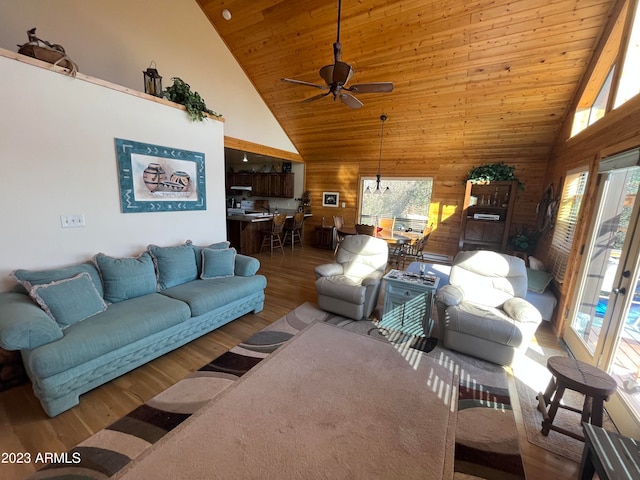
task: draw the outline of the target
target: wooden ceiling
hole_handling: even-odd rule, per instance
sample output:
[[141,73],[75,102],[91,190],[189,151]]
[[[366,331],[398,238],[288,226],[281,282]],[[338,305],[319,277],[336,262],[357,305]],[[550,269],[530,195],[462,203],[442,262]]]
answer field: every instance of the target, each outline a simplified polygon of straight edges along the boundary
[[[342,59],[356,70],[348,85],[377,81],[392,81],[395,87],[392,93],[357,95],[365,106],[355,111],[329,96],[308,104],[300,101],[321,92],[313,88],[283,83],[279,78],[286,77],[322,84],[318,71],[323,65],[332,64],[337,22],[337,0],[197,0],[200,5],[306,162],[334,160],[339,162],[379,160],[381,113],[388,114],[384,135],[383,161],[408,159],[414,162],[463,157],[468,161],[546,161],[615,2],[611,0],[401,0],[343,0],[341,26]],[[227,9],[233,14],[229,21],[222,18],[222,9]]]

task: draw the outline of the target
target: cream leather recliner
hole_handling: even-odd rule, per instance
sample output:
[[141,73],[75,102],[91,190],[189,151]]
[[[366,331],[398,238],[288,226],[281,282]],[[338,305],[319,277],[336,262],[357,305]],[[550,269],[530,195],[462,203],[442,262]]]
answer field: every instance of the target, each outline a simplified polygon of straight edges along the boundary
[[524,299],[527,291],[527,274],[524,261],[520,258],[490,251],[460,251],[454,259],[450,274],[450,284],[440,289],[436,295],[440,337],[443,342],[444,347],[496,363],[503,365],[511,365],[518,356],[525,353],[542,319],[538,310]]
[[382,278],[386,269],[388,257],[388,246],[384,240],[367,235],[351,235],[344,238],[337,251],[334,263],[320,265],[315,268],[318,303],[321,309],[357,320],[369,317],[377,304]]

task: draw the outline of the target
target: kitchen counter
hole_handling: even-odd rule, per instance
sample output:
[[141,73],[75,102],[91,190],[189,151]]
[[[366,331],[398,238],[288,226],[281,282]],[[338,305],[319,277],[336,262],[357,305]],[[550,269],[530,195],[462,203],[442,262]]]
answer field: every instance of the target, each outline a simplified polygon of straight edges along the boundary
[[[251,255],[259,252],[262,242],[262,231],[266,227],[265,223],[270,221],[274,214],[263,213],[227,214],[227,239],[238,252],[245,255]],[[278,213],[286,214],[287,218],[292,218],[297,210],[284,210],[280,209]],[[311,214],[305,214],[305,218],[311,216]]]

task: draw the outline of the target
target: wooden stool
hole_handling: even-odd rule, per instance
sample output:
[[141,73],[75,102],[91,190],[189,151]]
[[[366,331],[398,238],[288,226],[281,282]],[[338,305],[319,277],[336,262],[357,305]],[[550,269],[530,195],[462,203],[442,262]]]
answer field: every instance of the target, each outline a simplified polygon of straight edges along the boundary
[[[617,389],[617,383],[610,375],[586,363],[571,358],[560,356],[550,357],[547,363],[547,368],[553,375],[544,394],[539,393],[537,397],[539,402],[538,409],[543,413],[542,434],[546,436],[550,430],[554,430],[584,442],[584,437],[561,427],[552,424],[559,407],[582,414],[581,421],[590,423],[602,428],[604,404]],[[566,389],[573,390],[586,396],[583,405],[582,410],[559,404]]]

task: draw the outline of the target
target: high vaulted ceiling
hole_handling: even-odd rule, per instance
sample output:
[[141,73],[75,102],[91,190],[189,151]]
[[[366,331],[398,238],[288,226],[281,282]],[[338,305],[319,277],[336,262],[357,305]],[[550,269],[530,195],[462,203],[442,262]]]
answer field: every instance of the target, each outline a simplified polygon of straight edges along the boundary
[[[319,93],[317,89],[280,82],[282,76],[322,84],[318,71],[323,65],[332,64],[337,22],[337,0],[197,0],[204,11],[306,162],[333,159],[340,161],[378,160],[381,113],[390,117],[385,124],[384,158],[449,158],[454,154],[477,160],[543,161],[547,158],[613,6],[614,0],[343,0],[341,26],[342,59],[356,70],[348,85],[378,81],[392,81],[395,87],[392,93],[356,95],[365,105],[355,111],[329,96],[308,104],[300,101]],[[228,22],[221,14],[225,8],[233,14]]]

